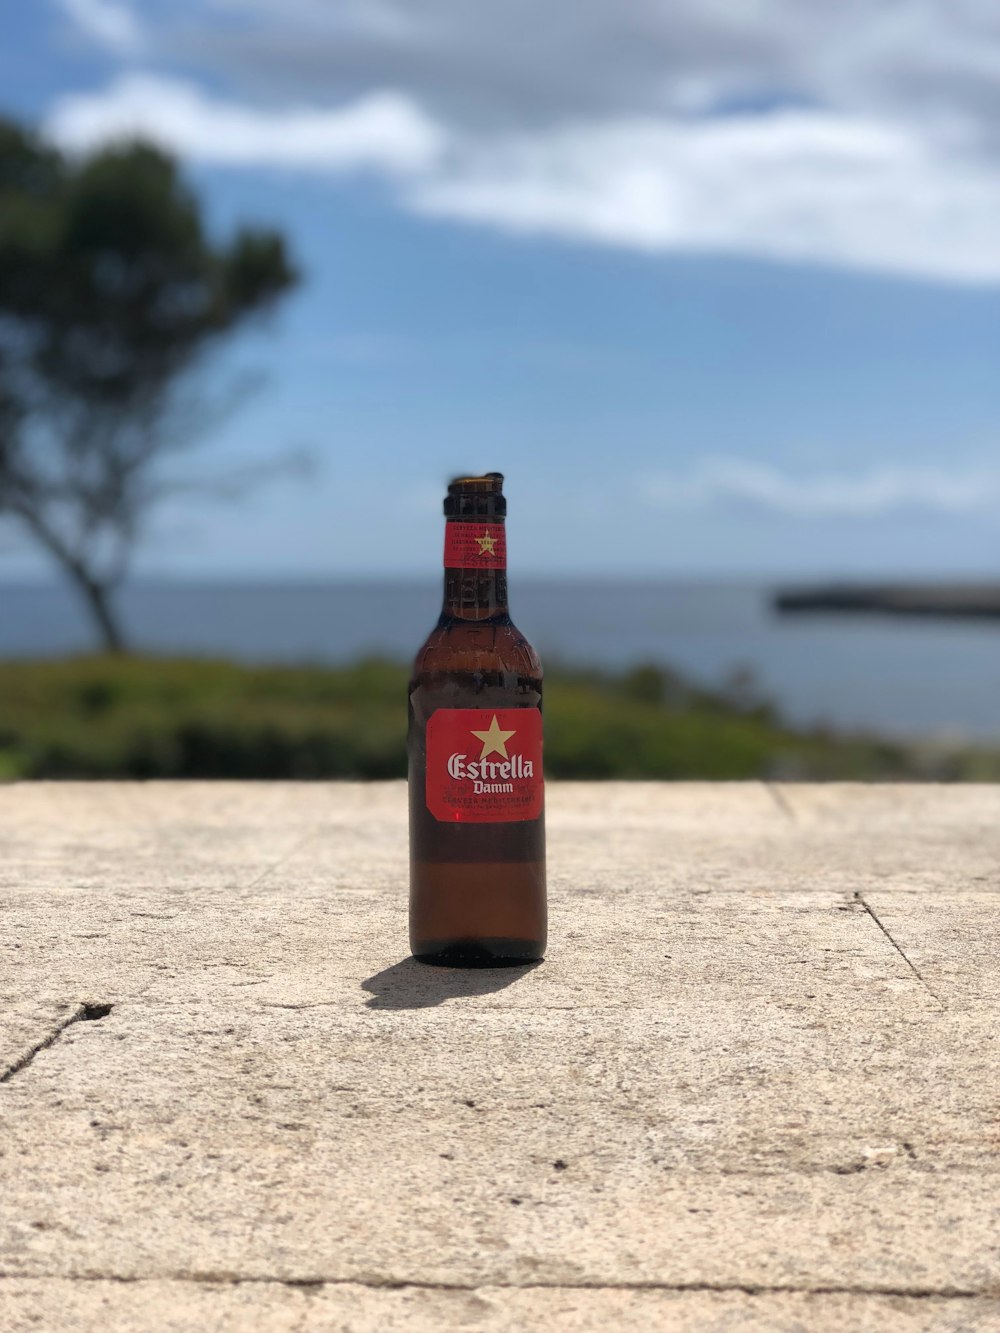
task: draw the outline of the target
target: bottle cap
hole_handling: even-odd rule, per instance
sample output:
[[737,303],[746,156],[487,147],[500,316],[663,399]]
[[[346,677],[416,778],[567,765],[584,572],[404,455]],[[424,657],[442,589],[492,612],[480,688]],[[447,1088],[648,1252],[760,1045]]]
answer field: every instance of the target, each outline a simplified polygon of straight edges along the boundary
[[484,517],[495,518],[505,516],[507,507],[502,491],[503,475],[496,471],[478,476],[460,476],[450,482],[444,504],[444,512],[447,517]]

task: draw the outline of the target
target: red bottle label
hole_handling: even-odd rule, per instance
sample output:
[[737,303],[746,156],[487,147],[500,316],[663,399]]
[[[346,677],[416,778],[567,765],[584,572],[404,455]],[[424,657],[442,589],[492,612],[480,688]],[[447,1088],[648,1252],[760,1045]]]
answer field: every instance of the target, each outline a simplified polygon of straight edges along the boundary
[[503,524],[489,523],[447,521],[445,527],[444,568],[493,569],[505,569],[507,563],[505,529]]
[[504,709],[439,709],[432,714],[426,728],[426,803],[431,814],[439,821],[462,823],[515,822],[539,818],[543,805],[542,746],[542,718],[538,708],[512,708]]

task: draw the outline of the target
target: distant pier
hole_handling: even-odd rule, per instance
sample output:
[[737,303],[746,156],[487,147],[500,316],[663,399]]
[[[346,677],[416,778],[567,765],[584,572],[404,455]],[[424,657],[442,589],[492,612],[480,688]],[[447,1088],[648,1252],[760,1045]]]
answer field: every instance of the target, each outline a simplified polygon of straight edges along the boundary
[[844,583],[809,587],[778,589],[773,598],[773,605],[780,613],[859,613],[946,618],[1000,619],[1000,584],[891,584],[877,585]]

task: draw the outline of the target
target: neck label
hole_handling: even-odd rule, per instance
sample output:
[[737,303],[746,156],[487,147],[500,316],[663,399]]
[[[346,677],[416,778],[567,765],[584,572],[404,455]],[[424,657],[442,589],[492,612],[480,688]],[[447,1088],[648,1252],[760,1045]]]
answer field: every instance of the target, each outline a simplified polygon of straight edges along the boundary
[[440,822],[461,823],[516,822],[540,818],[543,804],[542,749],[542,717],[538,708],[503,708],[495,709],[437,709],[428,720],[426,735],[426,804],[431,814]]
[[464,522],[448,521],[445,526],[444,568],[487,569],[506,569],[506,542],[504,525],[495,523]]

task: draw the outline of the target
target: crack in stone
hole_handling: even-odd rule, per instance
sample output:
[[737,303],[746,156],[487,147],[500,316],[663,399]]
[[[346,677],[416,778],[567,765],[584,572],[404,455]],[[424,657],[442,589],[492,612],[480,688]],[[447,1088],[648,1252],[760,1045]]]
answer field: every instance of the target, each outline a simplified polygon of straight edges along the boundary
[[249,892],[258,887],[270,876],[284,865],[306,847],[322,830],[314,827],[296,841],[271,863],[267,865],[246,884],[242,887],[241,892]]
[[797,822],[797,817],[793,806],[777,783],[767,781],[763,784],[781,813],[792,823]]
[[820,1296],[830,1295],[890,1297],[894,1298],[967,1300],[998,1299],[996,1288],[939,1287],[894,1285],[817,1284],[715,1283],[702,1281],[680,1282],[641,1280],[630,1282],[600,1281],[540,1281],[512,1282],[497,1281],[459,1282],[367,1277],[325,1277],[319,1276],[285,1277],[207,1271],[177,1274],[147,1275],[103,1274],[96,1273],[29,1275],[0,1272],[0,1281],[108,1283],[127,1285],[162,1282],[210,1286],[273,1285],[309,1291],[325,1287],[356,1286],[371,1290],[422,1290],[452,1292],[561,1290],[570,1291],[655,1291],[685,1293],[742,1294],[753,1296],[790,1295]]
[[942,1009],[946,1008],[943,1000],[924,977],[919,969],[908,956],[866,900],[860,890],[855,890],[853,895],[854,901],[861,906],[906,964],[917,979]]
[[64,1019],[44,1038],[31,1047],[15,1061],[0,1072],[0,1085],[6,1084],[16,1075],[28,1067],[38,1054],[52,1046],[68,1028],[80,1021],[93,1021],[103,1019],[112,1011],[112,1004],[85,1002],[78,1005],[76,1009]]

